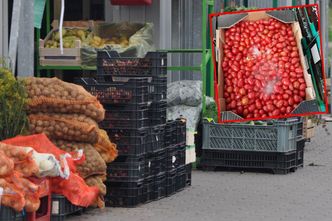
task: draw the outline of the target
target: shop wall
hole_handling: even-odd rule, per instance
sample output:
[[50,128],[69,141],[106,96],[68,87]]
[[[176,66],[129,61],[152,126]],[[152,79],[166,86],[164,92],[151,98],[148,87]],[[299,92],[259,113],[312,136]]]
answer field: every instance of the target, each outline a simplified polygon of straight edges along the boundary
[[9,55],[8,54],[8,14],[8,4],[7,0],[0,0],[0,57]]

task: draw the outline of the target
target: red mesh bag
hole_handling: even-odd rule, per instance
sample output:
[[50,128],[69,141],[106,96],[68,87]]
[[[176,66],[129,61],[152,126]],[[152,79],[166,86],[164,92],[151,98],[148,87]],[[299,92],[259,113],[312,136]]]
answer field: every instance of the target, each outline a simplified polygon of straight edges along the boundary
[[[78,206],[87,207],[95,203],[98,199],[99,191],[97,187],[90,187],[86,185],[84,181],[79,175],[75,174],[76,170],[75,161],[71,158],[67,158],[68,165],[71,171],[70,175],[67,180],[59,177],[54,178],[50,178],[51,186],[51,192],[64,195],[71,203]],[[40,153],[49,153],[54,155],[58,159],[60,159],[60,156],[66,154],[66,152],[59,149],[49,140],[45,134],[36,134],[38,135],[24,136],[20,136],[3,141],[5,143],[20,146],[27,146],[31,147],[35,150]]]

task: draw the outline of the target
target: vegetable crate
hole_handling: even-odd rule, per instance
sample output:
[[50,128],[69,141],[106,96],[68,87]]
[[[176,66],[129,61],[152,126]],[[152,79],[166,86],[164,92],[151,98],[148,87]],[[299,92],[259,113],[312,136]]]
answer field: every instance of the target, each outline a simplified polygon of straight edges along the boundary
[[[105,119],[101,122],[100,123],[100,127],[104,129],[120,128],[129,129],[133,129],[147,127],[150,125],[150,121],[149,116],[148,107],[147,105],[143,103],[143,105],[134,105],[133,110],[125,110],[130,108],[126,108],[113,106],[113,107],[106,111],[105,115]],[[142,106],[139,108],[137,107]]]
[[143,181],[139,181],[141,182],[107,182],[106,185],[107,189],[107,193],[105,197],[105,205],[109,207],[134,207],[138,205],[142,202],[144,198],[143,193],[144,186]]
[[303,148],[296,148],[296,150],[285,152],[271,152],[249,151],[227,150],[203,150],[203,152],[200,161],[200,169],[212,171],[218,169],[257,170],[266,170],[271,171],[276,174],[286,174],[290,172],[294,172],[298,167],[303,166]]
[[186,186],[191,186],[192,176],[192,163],[188,164],[186,164]]
[[148,52],[144,58],[130,57],[122,57],[115,51],[100,50],[97,54],[97,67],[98,75],[111,76],[128,76],[139,77],[146,76],[167,76],[167,53],[163,52]]
[[175,191],[179,191],[183,190],[186,186],[186,180],[187,176],[186,173],[186,169],[185,165],[181,165],[183,166],[178,167],[176,173],[177,173],[176,176],[176,182]]
[[143,128],[141,129],[108,129],[106,130],[112,142],[116,143],[119,156],[134,156],[138,157],[143,156],[146,154],[147,150],[151,149],[150,145],[152,144],[148,142],[151,136],[149,128]]
[[70,202],[62,195],[53,194],[52,197],[52,212],[51,221],[62,221],[66,220],[67,217],[71,215],[81,215],[83,211],[83,208],[78,206],[73,205],[71,202]]
[[113,162],[108,164],[107,167],[107,180],[113,182],[136,182],[143,181],[145,177],[145,158],[143,157],[128,157],[120,156]]
[[276,120],[272,121],[266,125],[253,125],[241,123],[239,124],[220,124],[203,122],[203,143],[202,150],[215,150],[217,151],[222,150],[227,151],[231,150],[236,151],[265,152],[287,152],[296,150],[296,142],[298,139],[298,127],[302,124],[299,124],[300,120],[297,118],[291,118],[284,121],[280,120]]
[[165,197],[166,195],[166,175],[165,173],[161,173],[155,176],[155,180],[153,188],[153,192],[152,199],[154,200],[158,200]]
[[152,103],[149,108],[149,114],[150,122],[151,126],[163,124],[167,123],[166,122],[166,116],[167,106],[167,102],[166,100],[162,100],[162,101]]
[[145,172],[146,178],[150,178],[150,177],[158,175],[166,172],[166,168],[167,160],[166,162],[167,156],[167,152],[164,148],[164,150],[160,150],[160,151],[153,154],[147,157],[146,156],[145,165]]
[[4,206],[0,206],[0,220],[3,221],[24,221],[28,220],[26,218],[25,212],[17,212],[13,209],[9,207]]
[[75,82],[82,86],[93,95],[97,97],[99,101],[103,104],[110,105],[110,104],[115,105],[136,104],[149,102],[148,83],[147,78],[139,78],[129,79],[125,81],[104,81],[103,79],[85,78],[81,78]]
[[102,77],[108,81],[111,79],[123,79],[135,77],[148,77],[149,85],[149,94],[152,101],[157,102],[161,100],[166,99],[167,93],[167,53],[159,52],[148,52],[144,58],[128,57],[122,57],[115,51],[98,51],[97,58],[97,72],[98,76]]

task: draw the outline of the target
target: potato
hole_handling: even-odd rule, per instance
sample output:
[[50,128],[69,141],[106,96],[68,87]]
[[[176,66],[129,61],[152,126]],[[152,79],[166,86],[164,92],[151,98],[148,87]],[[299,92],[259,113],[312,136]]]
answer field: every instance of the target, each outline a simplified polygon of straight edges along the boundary
[[50,138],[66,140],[71,141],[85,142],[93,144],[97,143],[98,139],[98,131],[99,129],[97,123],[92,119],[82,115],[72,114],[73,115],[59,114],[46,114],[41,113],[37,114],[29,114],[29,130],[31,134],[40,133],[44,133]]
[[27,109],[29,113],[45,112],[62,113],[66,113],[71,114],[75,113],[80,114],[85,114],[90,117],[99,122],[104,119],[105,111],[100,103],[95,96],[93,96],[89,93],[82,87],[77,85],[64,82],[56,78],[40,78],[28,77],[25,81],[28,97],[28,102]]

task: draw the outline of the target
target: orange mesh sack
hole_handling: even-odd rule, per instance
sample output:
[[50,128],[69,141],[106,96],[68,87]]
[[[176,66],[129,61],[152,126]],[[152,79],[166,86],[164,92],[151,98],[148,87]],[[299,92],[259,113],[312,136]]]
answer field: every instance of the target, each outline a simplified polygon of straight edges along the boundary
[[109,138],[106,131],[99,129],[98,132],[98,141],[94,146],[106,163],[109,163],[113,161],[118,155],[117,147],[116,144],[112,143]]
[[104,196],[105,194],[106,196],[106,187],[104,183],[103,182],[103,176],[97,175],[92,175],[94,176],[90,176],[86,178],[85,177],[85,181],[88,186],[95,186],[99,188],[100,194]]
[[[93,204],[98,201],[99,197],[99,189],[96,187],[91,187],[87,186],[85,182],[79,175],[75,173],[76,168],[75,163],[77,161],[71,158],[66,158],[71,172],[67,180],[60,177],[50,178],[51,188],[51,192],[64,195],[71,203],[78,206],[87,207]],[[49,140],[45,134],[39,134],[35,135],[25,136],[20,136],[3,141],[5,143],[9,143],[14,145],[27,146],[31,147],[40,153],[51,153],[59,160],[63,154],[66,154],[66,152],[58,148]]]
[[3,143],[0,143],[0,150],[7,156],[12,159],[14,163],[14,167],[15,171],[22,173],[25,177],[29,177],[38,174],[39,170],[38,166],[33,159],[32,154],[32,152],[27,153],[22,147],[15,146]]
[[[20,146],[26,146],[31,147],[36,151],[39,153],[51,154],[55,156],[57,160],[60,160],[60,155],[62,155],[66,154],[66,152],[56,147],[48,138],[45,134],[34,134],[36,135],[23,136],[19,136],[2,141],[3,143],[8,144]],[[73,159],[74,158],[67,158],[66,160],[68,164],[69,168],[71,172],[76,172],[76,167],[75,165],[81,162]]]
[[14,161],[6,155],[5,154],[1,149],[0,152],[0,177],[6,176],[12,173],[14,169]]
[[12,208],[16,211],[18,212],[22,211],[24,207],[26,202],[25,201],[24,194],[17,186],[12,183],[8,182],[6,179],[2,178],[0,178],[0,206],[4,206]]
[[105,110],[96,97],[87,92],[84,88],[78,85],[67,83],[56,78],[40,78],[30,77],[25,79],[26,88],[28,95],[28,111],[31,113],[43,112],[46,113],[54,112],[52,113],[76,113],[83,114],[90,117],[98,122],[104,119],[105,114]]
[[40,205],[40,195],[39,186],[33,183],[29,180],[25,178],[23,178],[21,174],[18,172],[14,172],[10,177],[6,178],[7,181],[12,183],[24,193],[25,202],[25,206],[24,207],[27,213],[28,212],[33,212],[37,211]]
[[106,174],[106,164],[104,160],[102,159],[100,155],[94,148],[91,144],[70,142],[59,140],[57,141],[53,141],[59,148],[67,152],[73,152],[82,149],[85,156],[85,160],[82,164],[78,165],[77,166],[77,170],[81,177],[84,178],[94,175],[102,175]]
[[85,142],[93,144],[98,141],[98,127],[95,125],[77,120],[74,116],[70,115],[58,114],[30,114],[29,117],[29,130],[31,134],[45,133],[49,138],[54,139],[58,139],[72,141]]
[[71,203],[78,206],[87,207],[91,205],[94,205],[98,200],[99,195],[99,191],[98,187],[93,186],[89,187],[85,182],[78,174],[72,173],[71,172],[69,179],[54,178],[50,179],[51,182],[52,192],[57,194],[61,194],[65,196]]

